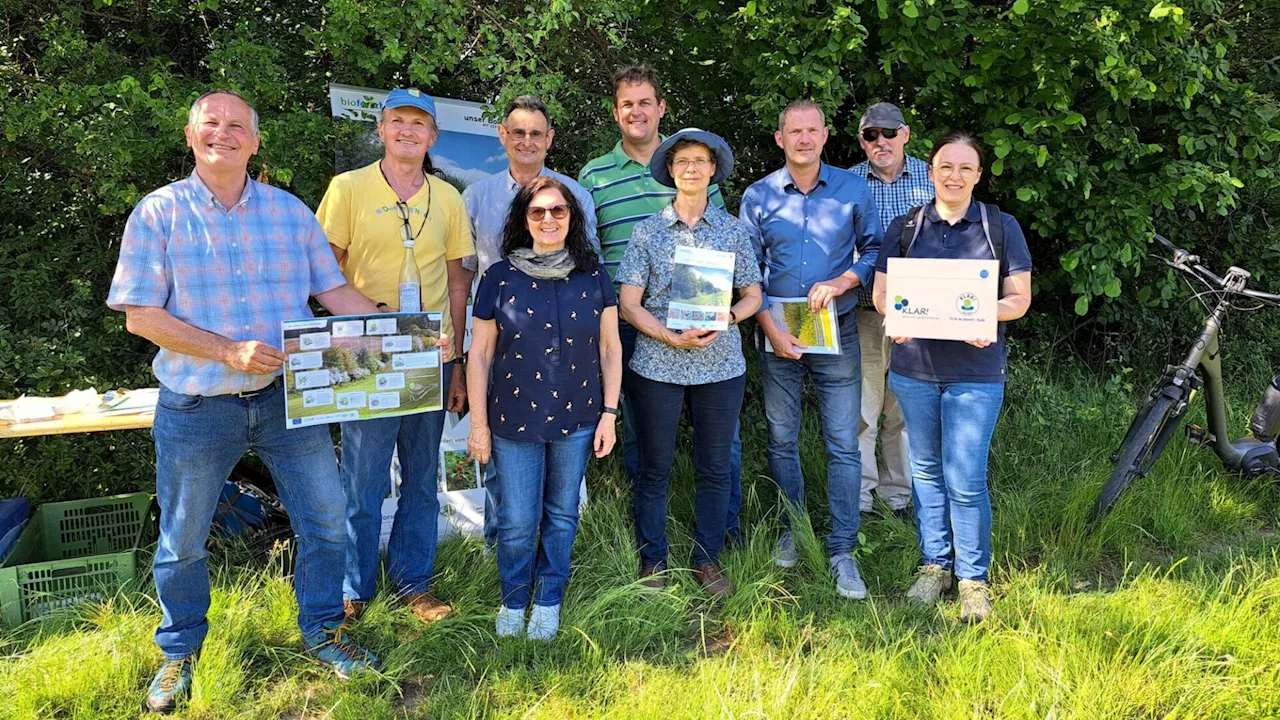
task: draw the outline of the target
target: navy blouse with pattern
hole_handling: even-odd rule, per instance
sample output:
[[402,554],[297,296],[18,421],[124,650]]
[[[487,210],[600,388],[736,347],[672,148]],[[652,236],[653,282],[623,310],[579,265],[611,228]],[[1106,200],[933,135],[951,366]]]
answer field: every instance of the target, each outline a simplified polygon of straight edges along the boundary
[[535,279],[514,267],[508,260],[501,260],[490,267],[479,283],[472,317],[496,322],[497,335],[487,401],[491,433],[506,439],[527,442],[547,442],[558,440],[583,427],[594,427],[599,421],[603,400],[600,360],[600,317],[605,308],[617,306],[615,288],[602,264],[589,271],[572,271],[565,280]]

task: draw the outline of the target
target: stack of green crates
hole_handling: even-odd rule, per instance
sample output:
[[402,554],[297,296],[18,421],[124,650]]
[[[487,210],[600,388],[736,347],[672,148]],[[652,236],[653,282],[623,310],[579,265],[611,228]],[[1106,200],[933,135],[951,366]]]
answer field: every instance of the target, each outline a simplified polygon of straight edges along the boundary
[[109,497],[45,504],[36,509],[13,550],[0,567],[0,622],[13,626],[82,600],[96,600],[108,597],[137,578],[137,549],[155,538],[156,526],[150,493],[135,493]]

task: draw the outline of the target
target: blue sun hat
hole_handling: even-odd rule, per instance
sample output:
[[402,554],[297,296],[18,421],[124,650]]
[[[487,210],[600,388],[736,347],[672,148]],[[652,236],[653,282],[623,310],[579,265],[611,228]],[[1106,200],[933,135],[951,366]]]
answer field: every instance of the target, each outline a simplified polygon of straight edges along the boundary
[[709,147],[715,156],[716,171],[710,180],[711,185],[722,183],[731,173],[734,166],[734,159],[731,149],[724,139],[711,132],[695,128],[684,128],[673,134],[663,141],[653,154],[650,161],[650,171],[653,178],[665,187],[676,188],[675,182],[667,166],[667,157],[677,143],[683,140],[691,140]]
[[436,108],[434,100],[428,95],[415,88],[397,88],[390,91],[383,103],[383,109],[390,109],[402,107],[413,107],[421,110],[436,118]]

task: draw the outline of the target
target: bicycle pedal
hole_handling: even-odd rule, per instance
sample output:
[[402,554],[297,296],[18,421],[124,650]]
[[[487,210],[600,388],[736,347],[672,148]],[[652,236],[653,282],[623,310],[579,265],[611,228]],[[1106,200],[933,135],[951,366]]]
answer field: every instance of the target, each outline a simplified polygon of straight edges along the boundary
[[1216,438],[1212,433],[1208,432],[1200,426],[1189,423],[1186,427],[1186,432],[1187,440],[1194,445],[1205,446],[1215,444]]

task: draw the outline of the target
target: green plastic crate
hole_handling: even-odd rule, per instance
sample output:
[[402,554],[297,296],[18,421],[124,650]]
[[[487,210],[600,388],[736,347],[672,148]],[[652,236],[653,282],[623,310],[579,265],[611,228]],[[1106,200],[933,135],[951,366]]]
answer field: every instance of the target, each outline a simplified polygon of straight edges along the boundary
[[156,525],[150,493],[135,493],[102,498],[43,504],[36,509],[13,550],[0,567],[0,621],[13,626],[82,600],[104,598],[137,578],[136,549],[154,538]]

